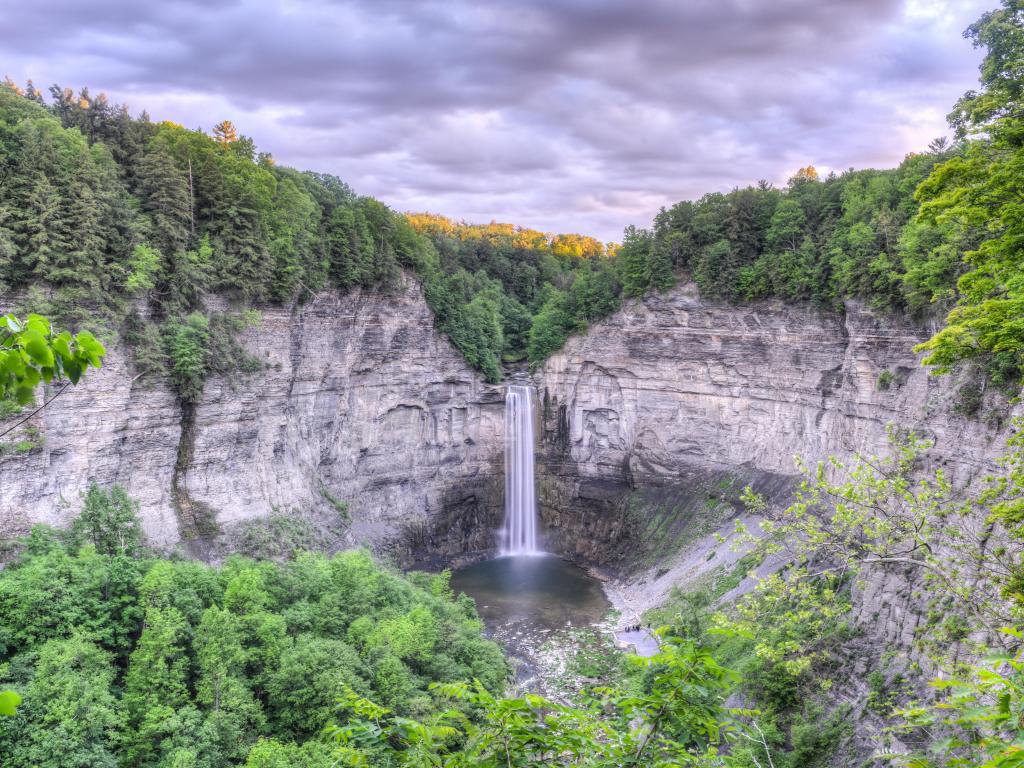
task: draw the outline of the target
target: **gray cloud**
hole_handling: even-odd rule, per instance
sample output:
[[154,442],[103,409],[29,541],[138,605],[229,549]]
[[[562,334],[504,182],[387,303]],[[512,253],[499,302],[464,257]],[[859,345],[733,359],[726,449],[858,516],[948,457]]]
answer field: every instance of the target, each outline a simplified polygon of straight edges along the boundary
[[579,230],[613,240],[627,223],[646,224],[660,205],[764,178],[780,183],[801,164],[832,169],[892,164],[945,130],[943,117],[959,94],[975,82],[977,58],[959,32],[994,0],[531,0],[480,2],[472,0],[304,0],[150,3],[108,0],[85,4],[72,0],[0,1],[0,60],[15,79],[99,89],[155,117],[207,128],[226,116],[284,163],[338,173],[357,189],[403,209],[428,209],[467,219],[502,219],[556,231]]

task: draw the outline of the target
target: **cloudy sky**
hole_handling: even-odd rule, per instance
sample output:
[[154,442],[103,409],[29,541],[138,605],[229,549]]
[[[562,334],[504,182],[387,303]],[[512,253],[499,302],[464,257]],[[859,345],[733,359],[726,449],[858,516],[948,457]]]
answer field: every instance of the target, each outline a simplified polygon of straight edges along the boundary
[[661,205],[766,179],[781,184],[797,168],[811,163],[821,170],[889,166],[946,131],[944,116],[961,93],[976,84],[979,56],[961,36],[962,29],[997,0],[396,0],[93,0],[0,0],[0,73],[38,85],[89,86],[152,116],[206,129],[227,117],[282,164],[337,173],[361,193],[374,195],[399,210],[427,210],[473,221],[511,221],[549,231],[581,231],[611,241],[628,223],[646,224]]

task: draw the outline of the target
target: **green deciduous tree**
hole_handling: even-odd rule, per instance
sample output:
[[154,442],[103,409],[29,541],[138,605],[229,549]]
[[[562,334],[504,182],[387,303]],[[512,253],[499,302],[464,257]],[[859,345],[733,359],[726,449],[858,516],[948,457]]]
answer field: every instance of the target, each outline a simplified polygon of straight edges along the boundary
[[141,547],[143,538],[140,524],[137,516],[138,504],[130,499],[122,487],[116,486],[107,493],[93,483],[86,494],[83,510],[72,526],[73,534],[92,544],[99,554],[134,557]]
[[622,248],[619,253],[619,257],[622,267],[621,277],[623,294],[630,297],[638,297],[645,294],[651,285],[650,252],[651,248],[651,238],[649,232],[632,227],[628,227],[624,234]]
[[67,638],[53,639],[39,648],[34,674],[25,691],[24,703],[16,718],[8,718],[0,727],[6,730],[0,737],[0,744],[13,765],[37,766],[41,768],[117,768],[116,735],[120,724],[113,692],[114,667],[108,654],[80,634]]
[[1024,361],[1024,273],[1019,246],[1024,235],[1018,189],[1024,170],[1024,120],[1018,107],[1022,82],[1019,63],[1024,53],[1024,20],[1017,0],[1004,0],[1001,8],[987,13],[966,32],[976,47],[984,47],[987,52],[981,68],[981,90],[965,93],[949,118],[960,136],[975,136],[962,153],[939,165],[918,191],[922,221],[930,226],[953,228],[971,240],[973,232],[981,233],[977,247],[963,255],[969,270],[958,280],[959,303],[949,314],[945,328],[919,348],[927,353],[925,362],[944,372],[961,360],[982,357],[998,382],[1017,384]]

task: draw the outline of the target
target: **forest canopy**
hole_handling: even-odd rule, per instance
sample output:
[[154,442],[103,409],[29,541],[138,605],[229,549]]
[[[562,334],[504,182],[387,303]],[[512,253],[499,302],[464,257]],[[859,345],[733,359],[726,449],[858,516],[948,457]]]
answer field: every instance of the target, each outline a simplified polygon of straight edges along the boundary
[[508,668],[497,645],[481,637],[482,627],[470,598],[452,596],[446,574],[402,576],[380,566],[364,551],[349,551],[333,557],[303,552],[282,564],[232,557],[221,567],[159,556],[144,548],[135,503],[119,487],[106,491],[93,486],[86,496],[84,511],[68,534],[37,527],[24,543],[22,553],[0,573],[0,686],[19,690],[24,700],[15,717],[0,717],[0,752],[6,765],[49,767],[172,766],[198,768],[238,765],[270,748],[261,738],[297,755],[293,765],[330,765],[331,746],[315,739],[334,716],[337,700],[348,693],[374,698],[402,716],[429,717],[443,707],[427,684],[475,679],[495,694],[503,688]]
[[[620,247],[577,234],[553,235],[509,224],[466,224],[428,213],[400,215],[373,198],[359,196],[336,176],[283,168],[226,120],[207,133],[131,113],[86,89],[50,88],[48,99],[30,83],[24,89],[7,80],[0,95],[0,289],[34,290],[30,308],[67,323],[103,323],[127,338],[141,370],[177,370],[183,398],[194,398],[207,372],[246,366],[230,346],[231,322],[205,310],[204,294],[225,293],[247,306],[300,303],[323,289],[390,291],[406,271],[417,276],[440,329],[474,367],[496,382],[506,362],[541,363],[571,336],[613,312],[624,301],[692,279],[706,298],[734,302],[776,298],[841,310],[846,299],[860,300],[880,311],[922,315],[947,313],[960,301],[949,327],[927,349],[940,370],[969,357],[982,359],[994,379],[1009,386],[1020,378],[1021,341],[1006,331],[1017,293],[1012,209],[988,220],[983,195],[1001,195],[1013,187],[1015,135],[994,101],[995,91],[964,98],[954,113],[957,141],[937,140],[893,169],[852,171],[820,177],[813,167],[802,168],[780,189],[766,182],[662,208],[648,228],[627,227]],[[228,354],[197,356],[188,334],[224,340]],[[995,24],[970,34],[989,41]],[[1002,260],[1006,277],[988,274]],[[1001,74],[989,67],[988,81],[998,83]],[[152,309],[139,314],[139,299]]]

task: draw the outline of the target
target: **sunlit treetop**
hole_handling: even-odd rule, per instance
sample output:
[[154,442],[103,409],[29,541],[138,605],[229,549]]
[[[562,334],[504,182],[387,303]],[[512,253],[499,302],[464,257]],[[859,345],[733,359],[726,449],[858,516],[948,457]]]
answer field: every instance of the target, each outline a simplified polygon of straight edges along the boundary
[[444,216],[427,212],[405,214],[415,230],[423,234],[434,236],[449,236],[461,241],[472,240],[485,240],[510,244],[514,247],[535,250],[549,250],[557,256],[587,259],[608,256],[613,252],[615,244],[605,244],[593,237],[574,233],[552,234],[512,224],[493,221],[487,224],[471,224],[463,221],[457,222]]

